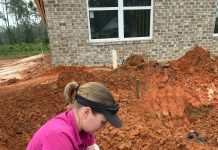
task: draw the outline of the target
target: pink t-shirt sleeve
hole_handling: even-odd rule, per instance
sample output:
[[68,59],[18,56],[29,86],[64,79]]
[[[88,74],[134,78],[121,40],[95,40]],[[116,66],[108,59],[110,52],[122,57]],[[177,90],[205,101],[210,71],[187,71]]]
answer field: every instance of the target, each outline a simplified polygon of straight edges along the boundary
[[62,150],[60,149],[67,150],[73,150],[73,145],[71,144],[72,142],[66,133],[62,132],[57,132],[59,133],[50,134],[45,137],[43,142],[42,149],[43,150]]

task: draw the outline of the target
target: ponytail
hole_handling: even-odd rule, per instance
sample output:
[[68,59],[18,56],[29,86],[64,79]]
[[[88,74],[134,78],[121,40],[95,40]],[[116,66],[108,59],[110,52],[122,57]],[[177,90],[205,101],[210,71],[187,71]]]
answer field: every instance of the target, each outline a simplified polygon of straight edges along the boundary
[[75,81],[68,83],[65,87],[64,92],[64,96],[66,100],[70,105],[74,103],[77,90],[78,90],[79,84],[76,82]]

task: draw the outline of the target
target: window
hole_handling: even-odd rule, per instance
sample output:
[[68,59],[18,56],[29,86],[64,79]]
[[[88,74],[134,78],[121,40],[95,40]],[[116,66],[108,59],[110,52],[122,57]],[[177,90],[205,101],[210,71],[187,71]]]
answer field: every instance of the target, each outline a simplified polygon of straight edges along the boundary
[[152,39],[153,13],[153,0],[87,0],[88,6],[89,30],[90,41],[94,41],[98,42],[105,41],[112,41],[133,40]]
[[216,12],[216,16],[215,27],[214,32],[217,37],[218,35],[218,0],[217,1],[217,5]]

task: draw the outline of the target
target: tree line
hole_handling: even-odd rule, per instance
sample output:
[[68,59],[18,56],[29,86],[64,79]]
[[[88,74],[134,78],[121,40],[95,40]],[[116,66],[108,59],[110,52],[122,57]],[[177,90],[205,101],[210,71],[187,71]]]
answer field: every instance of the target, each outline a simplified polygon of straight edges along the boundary
[[46,28],[40,21],[39,13],[38,12],[36,6],[35,6],[33,1],[28,2],[24,0],[0,0],[0,44],[13,44],[22,43],[43,42],[48,42],[48,38]]

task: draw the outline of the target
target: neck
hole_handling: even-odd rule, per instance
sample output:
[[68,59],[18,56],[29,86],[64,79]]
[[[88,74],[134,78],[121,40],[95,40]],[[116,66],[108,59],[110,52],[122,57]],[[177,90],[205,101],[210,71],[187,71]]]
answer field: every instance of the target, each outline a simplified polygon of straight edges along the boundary
[[73,109],[73,111],[74,117],[76,122],[77,128],[79,132],[82,131],[82,126],[80,120],[79,114],[77,109]]

